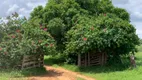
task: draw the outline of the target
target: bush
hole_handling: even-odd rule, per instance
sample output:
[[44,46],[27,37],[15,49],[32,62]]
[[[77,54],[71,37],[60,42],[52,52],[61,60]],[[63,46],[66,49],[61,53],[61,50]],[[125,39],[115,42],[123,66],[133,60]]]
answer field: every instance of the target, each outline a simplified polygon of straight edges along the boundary
[[6,23],[1,24],[1,26],[3,26],[4,33],[4,37],[3,37],[1,42],[0,45],[0,66],[9,67],[11,68],[16,66],[20,64],[21,63],[22,57],[23,55],[46,54],[53,53],[51,52],[55,51],[55,42],[52,36],[48,33],[46,28],[43,27],[45,26],[40,26],[37,22],[36,24],[28,21],[25,19],[21,19],[17,16],[15,16],[16,14],[13,16],[9,16],[11,17],[7,18],[8,22]]

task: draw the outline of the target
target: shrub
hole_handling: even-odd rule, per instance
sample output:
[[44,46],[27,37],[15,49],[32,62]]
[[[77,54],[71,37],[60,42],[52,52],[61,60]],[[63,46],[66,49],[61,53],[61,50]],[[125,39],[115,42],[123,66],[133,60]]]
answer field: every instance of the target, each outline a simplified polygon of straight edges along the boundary
[[22,56],[25,55],[43,54],[47,54],[52,53],[55,49],[55,42],[52,36],[48,33],[46,28],[43,27],[45,26],[40,26],[37,22],[36,24],[28,21],[25,19],[21,19],[17,16],[13,15],[15,16],[11,16],[6,20],[9,22],[1,24],[2,27],[3,25],[4,36],[0,44],[0,66],[8,67],[12,68],[20,64],[21,62]]

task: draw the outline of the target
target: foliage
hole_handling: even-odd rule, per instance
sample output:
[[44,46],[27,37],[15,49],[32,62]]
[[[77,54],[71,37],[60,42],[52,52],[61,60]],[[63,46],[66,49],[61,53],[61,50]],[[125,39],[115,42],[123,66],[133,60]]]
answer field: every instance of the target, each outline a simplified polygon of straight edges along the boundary
[[[49,0],[47,4],[43,9],[40,7],[42,6],[39,6],[36,8],[34,10],[31,14],[31,20],[39,19],[41,21],[38,23],[41,23],[45,25],[48,29],[48,30],[55,39],[57,43],[57,45],[59,48],[59,50],[63,50],[64,46],[63,43],[66,41],[65,36],[66,32],[71,28],[73,24],[72,22],[72,18],[77,14],[81,14],[86,13],[86,10],[81,9],[79,5],[73,0]],[[39,15],[42,16],[41,18],[38,18]],[[39,11],[43,11],[40,15],[39,13],[41,12]],[[38,16],[35,15],[38,14]],[[41,9],[43,10],[38,10]]]
[[61,19],[59,18],[55,18],[51,20],[50,21],[48,25],[48,29],[51,34],[52,35],[53,35],[55,39],[56,39],[58,44],[59,44],[63,42],[62,38],[64,35],[65,29],[65,25]]
[[55,50],[55,42],[53,38],[52,38],[48,32],[44,31],[45,30],[47,29],[43,28],[45,29],[40,29],[39,25],[38,25],[34,23],[29,22],[25,19],[21,19],[15,14],[12,16],[7,17],[7,21],[6,23],[2,23],[1,25],[3,29],[4,35],[0,44],[0,66],[6,67],[10,67],[11,68],[16,66],[20,64],[23,55],[27,55],[42,54],[48,54]]
[[[55,39],[58,44],[58,50],[60,50],[69,56],[70,54],[74,56],[78,54],[81,54],[86,53],[92,51],[99,52],[103,52],[107,53],[109,57],[113,57],[114,60],[116,60],[120,61],[120,55],[125,55],[125,56],[136,51],[135,47],[139,44],[139,39],[136,33],[134,26],[130,24],[130,17],[128,12],[124,9],[118,8],[113,6],[112,2],[109,0],[49,0],[45,7],[40,6],[34,9],[34,10],[31,14],[31,20],[33,20],[37,19],[46,26],[51,34]],[[62,45],[62,47],[59,46]]]
[[[135,33],[135,28],[128,22],[121,19],[112,14],[106,14],[104,17],[103,13],[96,18],[94,19],[95,18],[89,19],[91,18],[82,17],[82,16],[78,18],[78,22],[69,32],[68,30],[67,37],[68,41],[67,46],[67,53],[86,53],[93,50],[103,52],[107,52],[107,53],[112,55],[113,54],[118,55],[125,54],[129,54],[129,52],[135,52],[135,45],[138,45],[139,43],[137,35]],[[85,22],[87,21],[88,23]]]

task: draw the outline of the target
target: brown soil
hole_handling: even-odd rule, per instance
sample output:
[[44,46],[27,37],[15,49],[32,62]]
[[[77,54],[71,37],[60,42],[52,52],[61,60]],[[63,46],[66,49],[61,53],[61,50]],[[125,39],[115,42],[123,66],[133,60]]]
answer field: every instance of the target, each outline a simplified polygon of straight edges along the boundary
[[40,76],[33,76],[28,79],[29,80],[77,80],[78,77],[83,79],[86,80],[96,80],[90,77],[85,76],[78,73],[66,70],[62,68],[55,68],[51,66],[45,66],[46,70],[47,70],[47,74]]

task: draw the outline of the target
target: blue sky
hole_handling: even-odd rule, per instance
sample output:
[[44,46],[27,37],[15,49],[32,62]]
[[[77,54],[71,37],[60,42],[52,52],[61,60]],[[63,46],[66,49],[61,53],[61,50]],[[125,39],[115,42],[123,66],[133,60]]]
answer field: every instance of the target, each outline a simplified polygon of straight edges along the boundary
[[[29,16],[30,12],[34,9],[33,8],[39,5],[41,5],[45,6],[45,5],[47,1],[48,0],[0,0],[0,8],[1,12],[0,13],[0,17],[4,17],[9,15],[14,12],[18,12],[22,18],[22,16],[30,17]],[[137,33],[141,39],[142,37],[142,26],[141,28],[142,22],[142,0],[112,0],[113,4],[117,7],[124,8],[130,13],[131,19],[131,23],[136,27]]]

